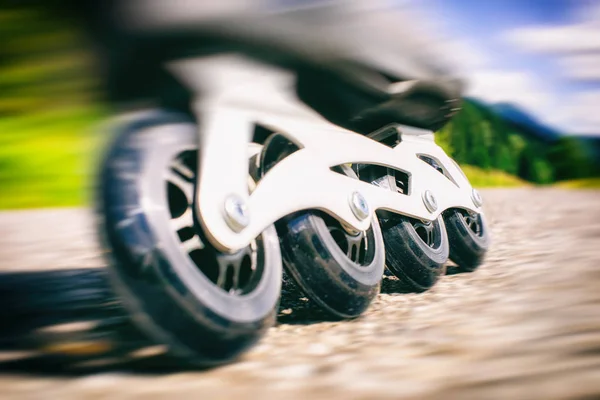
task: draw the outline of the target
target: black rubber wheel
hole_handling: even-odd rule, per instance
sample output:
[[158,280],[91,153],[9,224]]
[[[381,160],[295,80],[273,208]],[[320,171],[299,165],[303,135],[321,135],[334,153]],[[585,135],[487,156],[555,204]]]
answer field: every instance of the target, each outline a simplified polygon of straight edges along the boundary
[[110,149],[101,169],[99,200],[99,232],[109,258],[112,283],[134,320],[147,335],[160,343],[167,345],[171,353],[197,365],[214,365],[232,360],[260,338],[275,321],[282,279],[281,259],[277,235],[274,226],[268,228],[246,248],[232,254],[219,253],[206,239],[194,212],[194,189],[197,153],[196,126],[184,115],[159,112],[131,123],[120,133]]
[[[276,226],[280,237],[282,256],[286,271],[306,295],[310,299],[320,306],[335,318],[354,318],[363,313],[380,290],[380,284],[385,266],[385,255],[382,236],[377,218],[373,218],[370,228],[364,232],[349,233],[336,219],[322,212],[298,212],[277,222]],[[357,179],[356,174],[348,167],[339,167],[339,172]],[[263,164],[274,165],[266,162],[273,157],[263,157]],[[264,155],[268,153],[270,148],[266,148]]]
[[372,222],[371,227],[368,231],[354,235],[347,233],[335,219],[323,213],[313,212],[301,212],[279,221],[276,225],[281,238],[281,247],[285,270],[308,297],[336,318],[354,318],[363,313],[380,290],[380,284],[385,266],[383,242],[379,225],[375,217]]
[[444,272],[444,266],[448,259],[449,253],[448,238],[442,216],[431,222],[427,223],[398,216],[393,216],[387,219],[382,219],[383,235],[386,252],[386,266],[395,276],[399,278],[408,290],[422,292],[432,287]]
[[450,259],[457,264],[459,269],[467,272],[471,272],[477,269],[482,263],[489,247],[490,243],[489,231],[483,214],[470,213],[464,210],[458,209],[451,209],[444,212],[444,219],[447,229],[450,245]]
[[[349,233],[337,220],[325,213],[302,211],[286,217],[276,223],[280,239],[285,271],[308,297],[335,318],[355,318],[366,310],[373,299],[379,292],[381,280],[385,266],[385,253],[383,249],[383,240],[377,218],[373,218],[371,226],[366,232]],[[260,157],[260,175],[264,175],[281,160],[299,148],[282,135],[274,134],[267,139]],[[357,179],[355,172],[348,166],[338,166],[335,171]]]

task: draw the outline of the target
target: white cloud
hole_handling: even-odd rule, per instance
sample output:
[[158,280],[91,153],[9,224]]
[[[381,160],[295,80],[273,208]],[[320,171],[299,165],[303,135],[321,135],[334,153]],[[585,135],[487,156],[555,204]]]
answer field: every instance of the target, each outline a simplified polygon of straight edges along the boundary
[[600,52],[600,3],[591,4],[581,2],[575,13],[575,22],[559,26],[539,25],[527,26],[514,29],[506,32],[501,35],[501,39],[522,49],[528,51],[560,54],[578,52]]
[[[505,32],[501,35],[501,39],[524,51],[554,55],[554,59],[563,77],[571,80],[582,81],[600,81],[600,3],[591,4],[582,2],[577,9],[572,23],[560,26],[525,26]],[[539,90],[539,85],[532,96],[527,100],[530,106],[538,107],[546,122],[563,130],[568,133],[591,134],[600,134],[600,91],[590,91],[576,92],[569,95],[552,95]],[[540,96],[555,100],[550,103],[548,99],[545,105],[543,99],[536,99]]]
[[596,26],[582,23],[568,26],[559,26],[555,27],[543,26],[531,26],[519,28],[505,32],[501,37],[506,41],[526,51],[562,54],[563,53],[578,52],[600,51],[600,26]]
[[600,134],[600,89],[593,91],[589,91],[581,92],[564,99],[559,110],[553,118],[556,123],[566,125],[566,132],[582,134]]
[[600,80],[600,3],[591,5],[582,3],[576,11],[576,22],[560,26],[529,26],[517,28],[503,33],[501,39],[525,51],[536,53],[554,54],[563,76],[570,79],[587,81],[594,80]]
[[590,54],[579,54],[566,56],[559,59],[558,62],[564,76],[571,79],[586,81],[586,80],[593,81],[600,81],[600,53],[594,53]]
[[470,75],[468,80],[469,84],[467,94],[474,97],[478,97],[492,103],[501,102],[519,103],[526,110],[537,115],[542,115],[547,108],[551,106],[552,93],[540,82],[538,82],[535,76],[527,72],[521,71],[513,71],[488,69],[477,71]]
[[569,79],[587,81],[600,81],[600,3],[591,5],[582,3],[576,12],[576,22],[560,26],[529,26],[517,28],[503,33],[501,39],[525,51],[539,53],[554,54],[563,76]]

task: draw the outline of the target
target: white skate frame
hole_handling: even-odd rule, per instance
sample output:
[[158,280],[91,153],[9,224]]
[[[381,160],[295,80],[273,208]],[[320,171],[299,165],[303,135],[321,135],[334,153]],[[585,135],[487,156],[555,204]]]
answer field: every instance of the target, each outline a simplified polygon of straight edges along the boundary
[[[231,251],[246,246],[267,227],[279,219],[296,211],[314,209],[325,211],[352,229],[363,231],[368,229],[375,210],[385,210],[426,221],[434,220],[447,208],[460,208],[476,212],[483,212],[472,200],[472,187],[460,169],[433,140],[432,132],[400,126],[401,142],[393,149],[366,137],[334,125],[299,100],[294,91],[295,77],[293,73],[237,56],[221,55],[216,57],[180,60],[169,65],[174,74],[201,94],[194,103],[193,108],[199,122],[199,170],[197,186],[198,215],[212,244],[221,251]],[[258,183],[251,193],[248,186],[248,155],[254,129],[257,124],[284,135],[301,148],[274,166]],[[333,172],[329,168],[348,163],[375,164],[406,172],[409,176],[409,193],[402,194]],[[250,224],[239,233],[231,229],[224,218],[225,199],[233,194],[241,196],[246,202],[250,217]],[[349,198],[354,191],[362,193],[370,208],[370,218],[359,220],[349,207]],[[436,197],[438,207],[432,213],[425,207],[422,196],[427,189]],[[434,159],[445,170],[443,175],[418,157],[423,154]]]

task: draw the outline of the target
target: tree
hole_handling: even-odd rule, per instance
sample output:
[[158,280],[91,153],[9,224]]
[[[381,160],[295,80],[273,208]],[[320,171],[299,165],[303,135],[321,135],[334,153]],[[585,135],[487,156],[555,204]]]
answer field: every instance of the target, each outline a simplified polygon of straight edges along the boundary
[[540,158],[535,158],[532,162],[531,171],[530,169],[531,175],[530,180],[535,181],[533,182],[544,184],[551,183],[553,180],[553,172],[552,167],[550,163],[544,159]]
[[582,142],[575,138],[569,137],[563,137],[556,142],[549,151],[549,158],[555,170],[555,175],[557,180],[574,179],[587,177],[593,174],[593,169],[592,162]]
[[453,137],[453,125],[455,122],[451,121],[435,134],[435,141],[449,156],[454,157],[455,150],[452,143]]
[[498,144],[497,147],[497,157],[495,167],[503,171],[507,172],[511,174],[516,175],[518,171],[517,159],[519,154],[515,152],[511,151],[510,145],[506,144]]

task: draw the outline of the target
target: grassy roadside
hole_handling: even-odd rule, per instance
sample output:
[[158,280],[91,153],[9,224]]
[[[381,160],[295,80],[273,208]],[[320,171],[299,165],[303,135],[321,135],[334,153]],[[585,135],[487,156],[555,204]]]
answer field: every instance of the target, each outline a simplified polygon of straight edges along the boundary
[[556,183],[555,186],[560,188],[569,189],[600,189],[600,177],[595,178],[590,178],[573,180],[560,182]]
[[31,116],[5,118],[0,120],[0,209],[36,208],[41,207],[75,206],[85,204],[88,196],[89,177],[95,165],[94,148],[101,144],[101,138],[89,130],[100,119],[101,113],[98,109],[82,108],[63,111],[55,111]]
[[462,165],[461,168],[473,186],[479,188],[504,187],[517,187],[526,186],[531,184],[515,176],[499,170],[485,170],[475,166],[467,165]]

